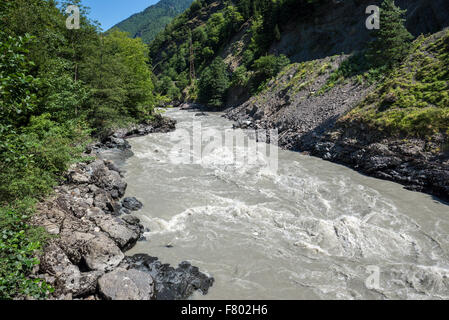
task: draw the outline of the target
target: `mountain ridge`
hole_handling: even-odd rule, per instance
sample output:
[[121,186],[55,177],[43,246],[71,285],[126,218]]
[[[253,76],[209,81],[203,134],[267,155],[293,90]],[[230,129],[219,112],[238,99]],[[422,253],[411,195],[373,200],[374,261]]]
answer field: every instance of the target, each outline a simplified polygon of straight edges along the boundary
[[167,24],[169,24],[173,18],[185,11],[191,4],[194,0],[162,0],[140,12],[133,14],[128,18],[114,25],[111,29],[117,28],[130,34],[132,38],[140,37],[146,43],[151,42],[159,32],[163,30]]

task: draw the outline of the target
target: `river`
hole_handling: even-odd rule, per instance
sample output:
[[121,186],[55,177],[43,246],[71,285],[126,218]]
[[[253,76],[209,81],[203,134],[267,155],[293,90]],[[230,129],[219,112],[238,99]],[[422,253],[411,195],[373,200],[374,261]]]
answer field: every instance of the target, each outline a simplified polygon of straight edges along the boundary
[[121,163],[128,186],[127,194],[135,196],[144,203],[144,208],[136,214],[150,231],[145,234],[147,241],[139,242],[128,254],[147,253],[173,265],[186,260],[216,279],[208,295],[196,294],[193,299],[402,299],[449,298],[449,206],[425,194],[408,191],[398,184],[365,176],[345,167],[291,151],[277,150],[278,162],[277,171],[268,170],[265,161],[229,162],[231,149],[224,146],[218,147],[194,163],[175,163],[173,157],[186,132],[192,132],[192,123],[201,123],[201,132],[222,132],[233,127],[231,122],[213,113],[203,117],[196,116],[196,112],[171,109],[165,115],[178,120],[177,131],[165,134],[156,134],[129,139],[134,155]]

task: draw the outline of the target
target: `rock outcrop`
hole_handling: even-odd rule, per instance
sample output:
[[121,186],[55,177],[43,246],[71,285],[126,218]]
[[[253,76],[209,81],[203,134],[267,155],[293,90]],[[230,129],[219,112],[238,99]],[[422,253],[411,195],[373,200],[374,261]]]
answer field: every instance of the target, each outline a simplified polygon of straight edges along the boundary
[[143,254],[139,254],[131,257],[127,257],[124,261],[122,265],[128,268],[134,268],[150,274],[156,282],[156,298],[159,300],[180,300],[185,299],[192,295],[195,291],[199,290],[203,294],[207,294],[210,287],[213,285],[214,279],[200,272],[198,268],[193,266],[187,262],[182,262],[176,269],[166,264],[162,264],[157,258]]
[[33,224],[46,228],[47,232],[55,236],[44,249],[39,270],[36,270],[36,275],[44,279],[55,288],[54,298],[64,299],[77,298],[84,298],[96,294],[98,279],[105,274],[116,269],[125,257],[123,250],[133,246],[143,234],[143,227],[138,219],[122,219],[116,215],[122,207],[119,200],[126,190],[126,184],[122,179],[117,171],[110,170],[104,161],[97,160],[88,164],[80,163],[72,166],[67,174],[67,184],[57,187],[54,196],[38,205],[38,212],[33,218]]
[[121,129],[118,129],[113,132],[111,132],[100,140],[100,141],[93,144],[88,147],[88,152],[97,152],[103,149],[111,149],[128,150],[132,148],[129,143],[126,139],[139,136],[142,136],[153,133],[166,133],[174,130],[176,126],[176,121],[162,116],[160,115],[156,115],[154,120],[148,123],[144,123]]

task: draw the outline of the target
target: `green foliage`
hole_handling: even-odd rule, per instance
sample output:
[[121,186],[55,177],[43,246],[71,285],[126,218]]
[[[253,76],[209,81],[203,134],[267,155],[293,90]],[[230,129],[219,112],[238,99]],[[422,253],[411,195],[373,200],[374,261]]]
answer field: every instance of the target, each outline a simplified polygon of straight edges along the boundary
[[130,39],[126,33],[114,30],[101,39],[100,49],[86,64],[81,73],[82,77],[92,86],[92,95],[89,102],[92,106],[90,114],[91,124],[98,132],[119,126],[123,126],[136,120],[143,121],[151,116],[156,101],[153,94],[154,87],[151,77],[151,73],[148,67],[148,49],[140,39]]
[[229,87],[229,77],[226,68],[226,66],[221,58],[218,57],[213,61],[211,65],[204,70],[201,76],[200,81],[198,86],[199,90],[198,97],[199,101],[213,107],[218,108],[223,105],[223,100],[225,96],[226,92]]
[[266,83],[266,81],[277,75],[282,69],[290,63],[290,60],[284,55],[276,56],[272,55],[268,55],[259,58],[254,62],[253,67],[255,72],[254,89],[258,89]]
[[18,125],[26,121],[29,114],[33,111],[36,101],[36,95],[35,93],[38,81],[33,76],[28,74],[32,64],[26,58],[27,51],[24,47],[26,43],[30,41],[30,36],[14,38],[3,34],[0,37],[0,123],[4,125]]
[[372,65],[376,66],[391,65],[399,63],[408,52],[413,37],[407,30],[404,25],[405,21],[404,16],[405,12],[395,5],[394,0],[384,0],[380,10],[380,29],[375,31],[375,40],[370,45],[367,55]]
[[323,87],[316,94],[321,94],[346,81],[355,81],[362,85],[371,85],[381,80],[389,71],[388,67],[384,65],[380,66],[373,66],[367,59],[365,54],[360,52],[356,52],[341,62],[338,68],[331,73]]
[[402,134],[407,136],[426,137],[436,133],[444,133],[449,134],[449,34],[447,31],[427,38],[421,37],[414,43],[410,54],[401,65],[396,67],[374,92],[367,97],[360,105],[346,116],[342,121],[361,121],[377,129],[393,134]]
[[82,159],[81,153],[89,142],[91,132],[102,133],[109,128],[132,122],[144,121],[153,117],[153,108],[162,97],[154,95],[153,76],[149,68],[148,47],[139,39],[131,39],[124,33],[115,30],[105,35],[100,34],[97,25],[85,18],[86,9],[76,0],[70,3],[80,5],[83,13],[80,30],[68,30],[65,26],[66,17],[56,6],[56,1],[38,0],[16,0],[0,4],[0,233],[0,299],[27,297],[44,298],[50,289],[44,282],[29,277],[30,269],[39,262],[33,256],[41,248],[45,239],[43,231],[27,224],[35,201],[47,196],[61,180],[69,165]]
[[[257,59],[266,55],[271,44],[281,39],[282,31],[281,25],[298,16],[304,16],[314,8],[315,0],[255,0],[221,1],[196,0],[188,10],[174,19],[155,39],[151,44],[150,48],[151,58],[155,66],[155,72],[159,79],[157,87],[159,93],[173,92],[172,98],[177,98],[178,92],[186,90],[186,84],[181,79],[181,73],[189,73],[190,63],[190,33],[192,37],[192,45],[195,70],[198,75],[207,74],[203,72],[215,58],[219,56],[232,37],[242,30],[243,24],[248,23],[251,40],[249,46],[244,50],[242,58],[243,64],[249,72],[254,74],[253,64]],[[263,83],[268,76],[258,73],[255,81],[247,81],[247,83],[255,83],[257,87],[252,90],[257,90],[259,85]],[[171,83],[167,82],[165,77],[170,77]],[[163,88],[163,83],[170,86]],[[179,90],[173,89],[174,84]]]
[[190,10],[190,14],[193,14],[202,7],[200,1],[191,2],[194,0],[163,0],[149,7],[142,12],[135,14],[114,26],[113,28],[117,28],[122,31],[127,32],[134,38],[140,37],[146,43],[150,43],[156,36],[160,32],[164,29],[166,25],[172,21],[172,19],[183,12],[192,4]]
[[0,207],[0,299],[13,299],[19,297],[32,297],[38,299],[45,298],[47,294],[54,290],[42,280],[38,279],[31,279],[26,276],[39,261],[36,257],[36,251],[39,251],[48,237],[42,229],[29,226],[27,222],[33,212],[31,211],[32,203],[29,199],[8,206]]
[[244,87],[247,86],[248,82],[250,77],[246,68],[243,64],[242,66],[239,66],[233,74],[232,76],[232,80],[231,85],[234,86],[240,86]]

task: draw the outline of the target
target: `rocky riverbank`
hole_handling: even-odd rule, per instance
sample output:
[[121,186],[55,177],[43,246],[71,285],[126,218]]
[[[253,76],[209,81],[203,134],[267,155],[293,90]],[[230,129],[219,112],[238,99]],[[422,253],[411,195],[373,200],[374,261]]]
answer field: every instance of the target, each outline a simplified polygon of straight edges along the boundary
[[[52,236],[40,257],[40,265],[34,270],[33,275],[46,280],[55,290],[51,295],[51,299],[124,300],[175,299],[186,299],[198,289],[206,295],[214,280],[186,262],[182,262],[177,269],[161,263],[158,259],[147,255],[125,256],[125,252],[131,248],[140,240],[144,240],[143,233],[147,231],[130,211],[141,209],[141,203],[135,198],[122,199],[125,194],[127,185],[120,170],[110,161],[97,159],[89,162],[73,165],[66,174],[66,182],[56,188],[52,197],[38,204],[37,212],[32,221],[34,225],[41,226]],[[106,148],[129,149],[128,137],[156,132],[167,132],[175,128],[175,121],[160,117],[152,125],[142,125],[129,129],[119,130],[87,149],[92,156]]]
[[[439,134],[413,134],[406,132],[393,132],[387,129],[361,122],[345,116],[364,102],[369,96],[374,106],[378,102],[387,104],[398,98],[393,95],[383,97],[379,89],[384,82],[370,85],[352,78],[329,85],[329,81],[345,60],[346,56],[337,56],[291,65],[268,83],[266,89],[246,102],[238,106],[229,108],[226,113],[226,117],[237,122],[235,127],[246,129],[277,129],[279,134],[278,145],[285,149],[302,152],[348,166],[370,176],[400,183],[410,190],[428,193],[444,200],[449,200],[449,150],[447,133],[441,130]],[[425,43],[436,43],[446,35],[445,30],[430,37],[419,46],[421,50],[431,55],[431,47]],[[404,63],[413,64],[419,55],[411,53]],[[377,107],[372,107],[371,112],[380,118],[382,111]],[[431,119],[427,127],[432,127]]]
[[[399,183],[409,190],[427,193],[435,196],[445,201],[449,201],[449,153],[445,144],[446,138],[442,135],[436,135],[428,139],[390,137],[370,129],[360,124],[353,124],[349,127],[336,124],[337,117],[333,117],[323,120],[318,113],[315,118],[320,120],[317,126],[307,130],[301,125],[295,124],[288,126],[292,118],[286,118],[281,120],[273,118],[264,121],[256,120],[247,114],[240,114],[232,110],[225,117],[237,122],[233,127],[254,130],[280,128],[278,145],[284,149],[300,152],[330,161],[348,166],[360,172],[374,177]],[[306,110],[312,110],[312,107]]]
[[[315,128],[308,131],[293,125],[284,131],[280,132],[279,146],[284,149],[301,152],[330,161],[348,166],[362,173],[378,178],[388,180],[402,184],[409,190],[428,193],[449,202],[449,152],[444,147],[445,138],[441,135],[436,135],[430,139],[387,137],[360,125],[353,124],[350,128],[335,125],[336,118],[332,117]],[[227,117],[236,121],[235,128],[250,129],[270,129],[278,127],[266,122],[257,121],[247,115],[240,115],[228,112]],[[284,120],[277,123],[282,127],[287,126],[288,121]],[[440,149],[444,152],[434,152]]]

